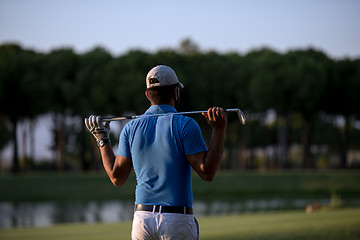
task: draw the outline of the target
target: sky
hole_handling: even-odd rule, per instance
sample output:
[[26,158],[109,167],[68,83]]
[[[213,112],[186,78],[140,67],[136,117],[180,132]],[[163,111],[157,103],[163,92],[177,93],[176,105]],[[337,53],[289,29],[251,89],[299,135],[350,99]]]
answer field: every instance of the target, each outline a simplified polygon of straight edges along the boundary
[[189,38],[193,41],[204,51],[214,50],[220,52],[234,51],[244,54],[252,50],[267,46],[279,52],[285,52],[292,49],[304,49],[312,47],[325,52],[329,57],[338,58],[360,58],[360,0],[246,0],[183,0],[179,1],[161,0],[123,0],[57,0],[0,0],[0,44],[11,42],[16,42],[25,48],[29,48],[44,52],[63,47],[70,47],[80,54],[90,50],[96,46],[101,46],[115,55],[121,55],[132,49],[138,49],[151,52],[166,48],[177,48],[183,39]]

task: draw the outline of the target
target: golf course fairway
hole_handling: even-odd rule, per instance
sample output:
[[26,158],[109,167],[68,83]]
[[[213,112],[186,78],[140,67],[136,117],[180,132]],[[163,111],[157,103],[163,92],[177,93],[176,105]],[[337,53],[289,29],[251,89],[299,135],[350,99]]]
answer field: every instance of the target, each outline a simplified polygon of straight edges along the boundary
[[[291,211],[267,213],[244,214],[219,216],[199,218],[201,240],[217,239],[221,240],[256,239],[323,239],[360,239],[360,208],[343,208],[341,209],[321,209],[320,211],[307,214],[303,211]],[[50,227],[38,228],[25,228],[5,230],[0,230],[0,239],[5,240],[56,240],[60,239],[69,240],[90,240],[97,239],[101,240],[130,239],[131,226],[131,222],[119,222],[121,223],[101,224],[61,224]]]

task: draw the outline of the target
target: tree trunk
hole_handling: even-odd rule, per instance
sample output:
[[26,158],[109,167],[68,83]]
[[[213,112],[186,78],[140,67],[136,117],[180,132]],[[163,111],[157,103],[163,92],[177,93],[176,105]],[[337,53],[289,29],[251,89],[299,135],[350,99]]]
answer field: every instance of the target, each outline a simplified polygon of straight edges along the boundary
[[346,169],[348,167],[347,163],[348,157],[347,158],[349,145],[350,126],[350,120],[348,116],[346,116],[345,119],[344,140],[343,149],[343,151],[341,160],[341,167],[342,169]]
[[337,132],[338,138],[337,136],[339,149],[340,161],[340,166],[342,169],[346,169],[347,167],[347,160],[348,144],[350,125],[350,121],[348,116],[346,116],[345,119],[345,124],[343,132],[342,134],[342,130],[338,127],[336,125]]
[[244,131],[242,127],[240,127],[239,133],[238,137],[239,135],[238,155],[238,163],[239,169],[245,170],[246,166],[246,145],[244,137]]
[[35,157],[35,128],[36,126],[35,121],[34,119],[30,119],[30,126],[29,130],[30,140],[30,157],[29,161],[30,165],[30,170],[34,170],[35,168],[35,163],[34,165]]
[[92,159],[93,169],[97,171],[100,170],[100,169],[102,165],[102,160],[98,145],[94,138],[93,137],[92,144]]
[[269,132],[266,127],[265,124],[264,117],[261,122],[262,136],[261,142],[262,146],[263,154],[263,161],[264,161],[262,165],[263,165],[262,167],[266,169],[270,169],[270,157],[268,153],[267,148],[270,144],[270,142],[268,142],[269,136],[268,138]]
[[312,129],[310,126],[309,122],[306,119],[302,132],[302,137],[303,155],[303,164],[302,164],[304,169],[314,168],[315,167],[313,162],[312,160],[310,148],[311,145],[310,136]]
[[345,125],[343,130],[338,125],[336,122],[336,118],[334,118],[333,124],[335,129],[336,135],[338,137],[336,137],[338,148],[339,155],[340,161],[339,167],[345,169],[347,166],[346,167],[347,159],[348,138],[349,134],[349,118],[347,117],[345,117]]
[[12,117],[11,120],[13,127],[13,133],[12,131],[13,137],[13,157],[12,172],[14,172],[15,173],[20,171],[19,161],[18,154],[18,149],[17,132],[17,128],[18,122],[17,117]]
[[90,164],[88,160],[87,162],[86,155],[86,134],[85,127],[83,127],[83,120],[84,118],[82,116],[81,121],[81,125],[79,126],[82,126],[80,136],[80,151],[79,155],[82,165],[83,172],[84,171],[88,171],[90,168]]
[[278,159],[280,163],[281,168],[286,169],[288,166],[288,148],[289,148],[288,144],[288,140],[290,124],[290,114],[286,113],[285,118],[283,119],[279,118],[278,135]]
[[21,148],[22,152],[20,153],[21,159],[21,160],[24,164],[24,168],[26,172],[28,170],[27,153],[27,148],[26,144],[27,138],[27,131],[26,127],[27,127],[26,121],[24,121],[23,125],[22,123],[21,134]]
[[65,122],[65,113],[64,113],[59,116],[59,120],[58,125],[59,123],[58,130],[58,148],[59,154],[58,165],[58,169],[59,171],[63,171],[65,167],[65,155],[66,151],[65,149],[66,143]]
[[3,172],[3,153],[1,148],[0,150],[0,174],[4,173]]
[[64,170],[65,162],[65,114],[54,113],[54,138],[55,142],[54,147],[55,148],[54,153],[56,161],[57,170],[59,171],[63,171]]

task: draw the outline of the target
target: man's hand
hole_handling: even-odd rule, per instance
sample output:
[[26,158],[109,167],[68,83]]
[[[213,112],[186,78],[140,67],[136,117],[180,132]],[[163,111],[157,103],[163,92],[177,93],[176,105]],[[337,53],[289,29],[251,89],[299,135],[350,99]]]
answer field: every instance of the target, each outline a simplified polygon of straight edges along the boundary
[[110,129],[110,125],[109,127],[110,122],[107,122],[106,125],[103,125],[102,121],[100,116],[95,116],[91,115],[89,118],[85,118],[85,124],[88,129],[93,135],[98,143],[106,139],[109,139]]
[[227,124],[225,110],[221,108],[217,107],[212,107],[214,108],[209,108],[207,112],[202,114],[206,117],[209,124],[213,129],[208,150],[190,155],[187,155],[186,158],[192,167],[204,181],[212,181],[219,167],[221,162],[224,143],[226,126]]
[[202,114],[206,117],[209,125],[214,129],[225,129],[227,124],[225,110],[221,108],[218,107],[208,108],[208,112]]

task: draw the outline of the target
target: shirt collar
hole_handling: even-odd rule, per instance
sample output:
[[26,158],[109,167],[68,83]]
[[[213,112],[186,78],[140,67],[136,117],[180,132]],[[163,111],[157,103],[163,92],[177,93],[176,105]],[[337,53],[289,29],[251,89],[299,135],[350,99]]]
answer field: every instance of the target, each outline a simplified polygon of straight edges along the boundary
[[175,113],[177,112],[175,108],[169,105],[153,105],[144,113],[147,115],[157,114],[170,113]]

